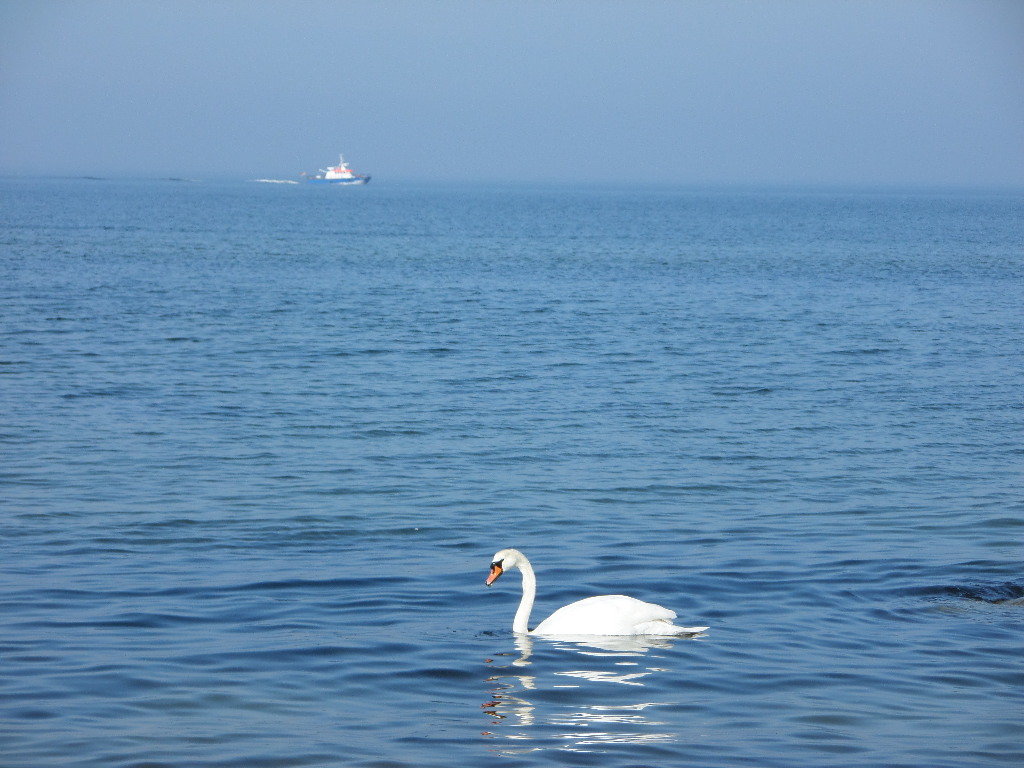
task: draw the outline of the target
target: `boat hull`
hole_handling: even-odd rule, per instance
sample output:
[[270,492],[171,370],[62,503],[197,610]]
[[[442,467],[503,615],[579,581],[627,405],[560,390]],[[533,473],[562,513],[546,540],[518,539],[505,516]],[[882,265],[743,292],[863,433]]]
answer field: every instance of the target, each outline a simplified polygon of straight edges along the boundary
[[360,185],[369,183],[371,176],[359,176],[361,177],[332,179],[322,178],[313,178],[307,179],[307,183],[314,184],[350,185]]

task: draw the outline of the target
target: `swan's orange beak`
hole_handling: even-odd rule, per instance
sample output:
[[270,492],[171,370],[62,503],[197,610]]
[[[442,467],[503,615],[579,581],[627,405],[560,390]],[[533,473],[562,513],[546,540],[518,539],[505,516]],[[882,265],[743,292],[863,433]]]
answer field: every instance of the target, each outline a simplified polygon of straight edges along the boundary
[[502,575],[503,571],[500,563],[492,563],[490,569],[490,573],[485,583],[489,587],[495,581]]

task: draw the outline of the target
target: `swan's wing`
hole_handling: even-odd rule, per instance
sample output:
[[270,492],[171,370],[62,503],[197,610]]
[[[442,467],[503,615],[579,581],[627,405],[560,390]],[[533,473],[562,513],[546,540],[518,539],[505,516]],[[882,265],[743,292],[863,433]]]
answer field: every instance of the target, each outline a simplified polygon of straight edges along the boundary
[[542,635],[638,635],[642,634],[661,635],[692,634],[707,628],[685,628],[677,627],[671,623],[676,616],[675,612],[661,606],[622,595],[602,595],[578,601],[559,609],[537,627],[532,633]]

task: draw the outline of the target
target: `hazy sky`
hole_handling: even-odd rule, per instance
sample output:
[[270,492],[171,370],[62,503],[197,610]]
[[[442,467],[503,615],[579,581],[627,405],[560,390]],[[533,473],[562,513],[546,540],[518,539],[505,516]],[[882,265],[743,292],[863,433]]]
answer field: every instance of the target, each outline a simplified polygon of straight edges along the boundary
[[592,181],[607,178],[661,183],[988,184],[1024,186],[1024,1],[1020,0],[389,0],[0,0],[0,174],[180,175],[287,178],[327,164],[342,150],[355,169],[372,173],[381,184],[391,179]]

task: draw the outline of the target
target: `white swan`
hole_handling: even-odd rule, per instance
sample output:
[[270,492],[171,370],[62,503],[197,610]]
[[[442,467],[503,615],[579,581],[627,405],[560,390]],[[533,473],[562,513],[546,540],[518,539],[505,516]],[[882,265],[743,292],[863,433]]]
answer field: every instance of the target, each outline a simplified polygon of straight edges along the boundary
[[554,636],[591,635],[620,636],[641,635],[675,636],[696,634],[705,631],[709,627],[680,627],[671,623],[676,617],[676,613],[664,607],[623,595],[601,595],[580,600],[558,609],[531,632],[527,627],[536,592],[536,578],[530,562],[519,550],[503,549],[495,554],[490,567],[490,573],[485,583],[489,587],[506,569],[519,568],[523,575],[523,595],[513,622],[513,633]]

